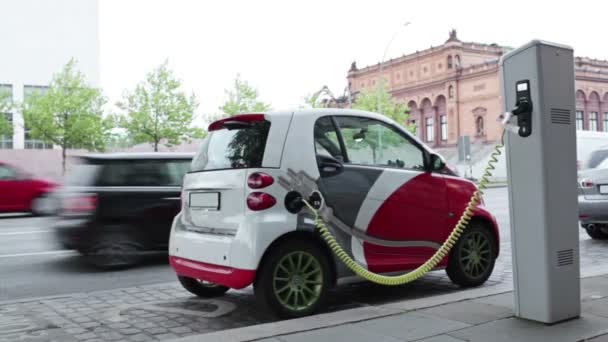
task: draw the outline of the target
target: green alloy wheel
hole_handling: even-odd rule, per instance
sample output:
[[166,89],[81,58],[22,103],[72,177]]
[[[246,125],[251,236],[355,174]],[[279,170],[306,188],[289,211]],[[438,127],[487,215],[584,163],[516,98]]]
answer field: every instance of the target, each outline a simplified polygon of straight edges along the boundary
[[301,317],[314,313],[324,302],[329,285],[331,276],[328,259],[322,251],[310,241],[289,240],[273,249],[265,260],[254,286],[257,298],[280,317],[285,318]]
[[453,282],[462,286],[477,286],[483,284],[491,274],[493,269],[497,253],[496,250],[496,240],[491,232],[482,226],[473,224],[471,227],[467,228],[452,251],[447,269],[448,275]]

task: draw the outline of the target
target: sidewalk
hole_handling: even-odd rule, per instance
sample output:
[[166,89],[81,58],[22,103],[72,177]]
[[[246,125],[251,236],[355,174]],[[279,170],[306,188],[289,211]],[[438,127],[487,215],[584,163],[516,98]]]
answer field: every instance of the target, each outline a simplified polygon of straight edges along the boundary
[[581,279],[582,314],[580,318],[553,325],[547,325],[515,318],[513,314],[513,292],[505,291],[503,287],[464,291],[459,293],[394,303],[378,306],[371,306],[309,317],[260,325],[177,339],[171,342],[254,341],[281,342],[294,342],[305,341],[324,342],[347,341],[351,342],[366,341],[410,341],[433,342],[490,341],[549,341],[553,342],[568,341],[608,341],[608,275],[603,275]]

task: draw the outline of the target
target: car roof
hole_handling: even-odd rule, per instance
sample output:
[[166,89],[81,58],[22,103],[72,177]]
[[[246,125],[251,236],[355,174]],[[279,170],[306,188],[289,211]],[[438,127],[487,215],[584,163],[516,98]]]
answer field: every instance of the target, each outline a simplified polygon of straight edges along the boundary
[[130,153],[122,152],[120,153],[97,153],[82,155],[77,157],[86,159],[105,160],[139,160],[178,159],[192,159],[196,153],[170,152],[144,152]]

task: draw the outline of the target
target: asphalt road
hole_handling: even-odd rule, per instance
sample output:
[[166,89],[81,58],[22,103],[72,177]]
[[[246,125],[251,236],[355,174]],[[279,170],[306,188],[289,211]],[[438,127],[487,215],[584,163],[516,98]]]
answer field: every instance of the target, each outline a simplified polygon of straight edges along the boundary
[[49,219],[24,215],[14,215],[2,214],[0,218],[0,301],[45,296],[110,289],[165,282],[175,280],[175,274],[169,266],[166,256],[161,255],[150,257],[142,266],[128,270],[116,271],[101,271],[93,268],[84,263],[79,255],[73,251],[65,250],[55,242]]
[[[76,252],[63,250],[54,240],[49,219],[26,216],[0,215],[0,301],[112,289],[175,281],[175,276],[167,261],[166,254],[152,257],[139,267],[117,271],[101,271],[87,265]],[[501,249],[491,281],[502,282],[511,280],[511,256],[507,188],[486,189],[485,204],[497,218],[501,232]],[[608,242],[592,240],[581,229],[581,263],[583,267],[604,264],[608,255]],[[445,280],[444,271],[436,271],[437,278],[443,278],[441,282],[434,282],[432,274],[428,282],[438,284],[436,288],[429,289],[425,282],[420,284],[421,289],[408,293],[398,290],[395,295],[400,298],[405,295],[430,295],[452,290],[450,282]],[[384,290],[385,296],[376,297],[373,285],[353,286],[353,301],[366,303],[390,301],[393,297]],[[251,288],[243,291],[250,292]],[[349,293],[342,288],[342,292]]]

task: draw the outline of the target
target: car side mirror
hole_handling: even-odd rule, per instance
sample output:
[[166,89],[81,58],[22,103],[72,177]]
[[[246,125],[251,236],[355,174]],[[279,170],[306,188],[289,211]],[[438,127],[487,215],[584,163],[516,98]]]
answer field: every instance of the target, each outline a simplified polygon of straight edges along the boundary
[[319,169],[320,175],[323,177],[329,177],[334,176],[340,174],[343,170],[343,164],[338,160],[330,156],[322,155],[317,155],[317,161]]
[[431,153],[430,156],[430,164],[429,171],[438,171],[442,170],[446,167],[446,163],[445,162],[441,156],[435,153]]

